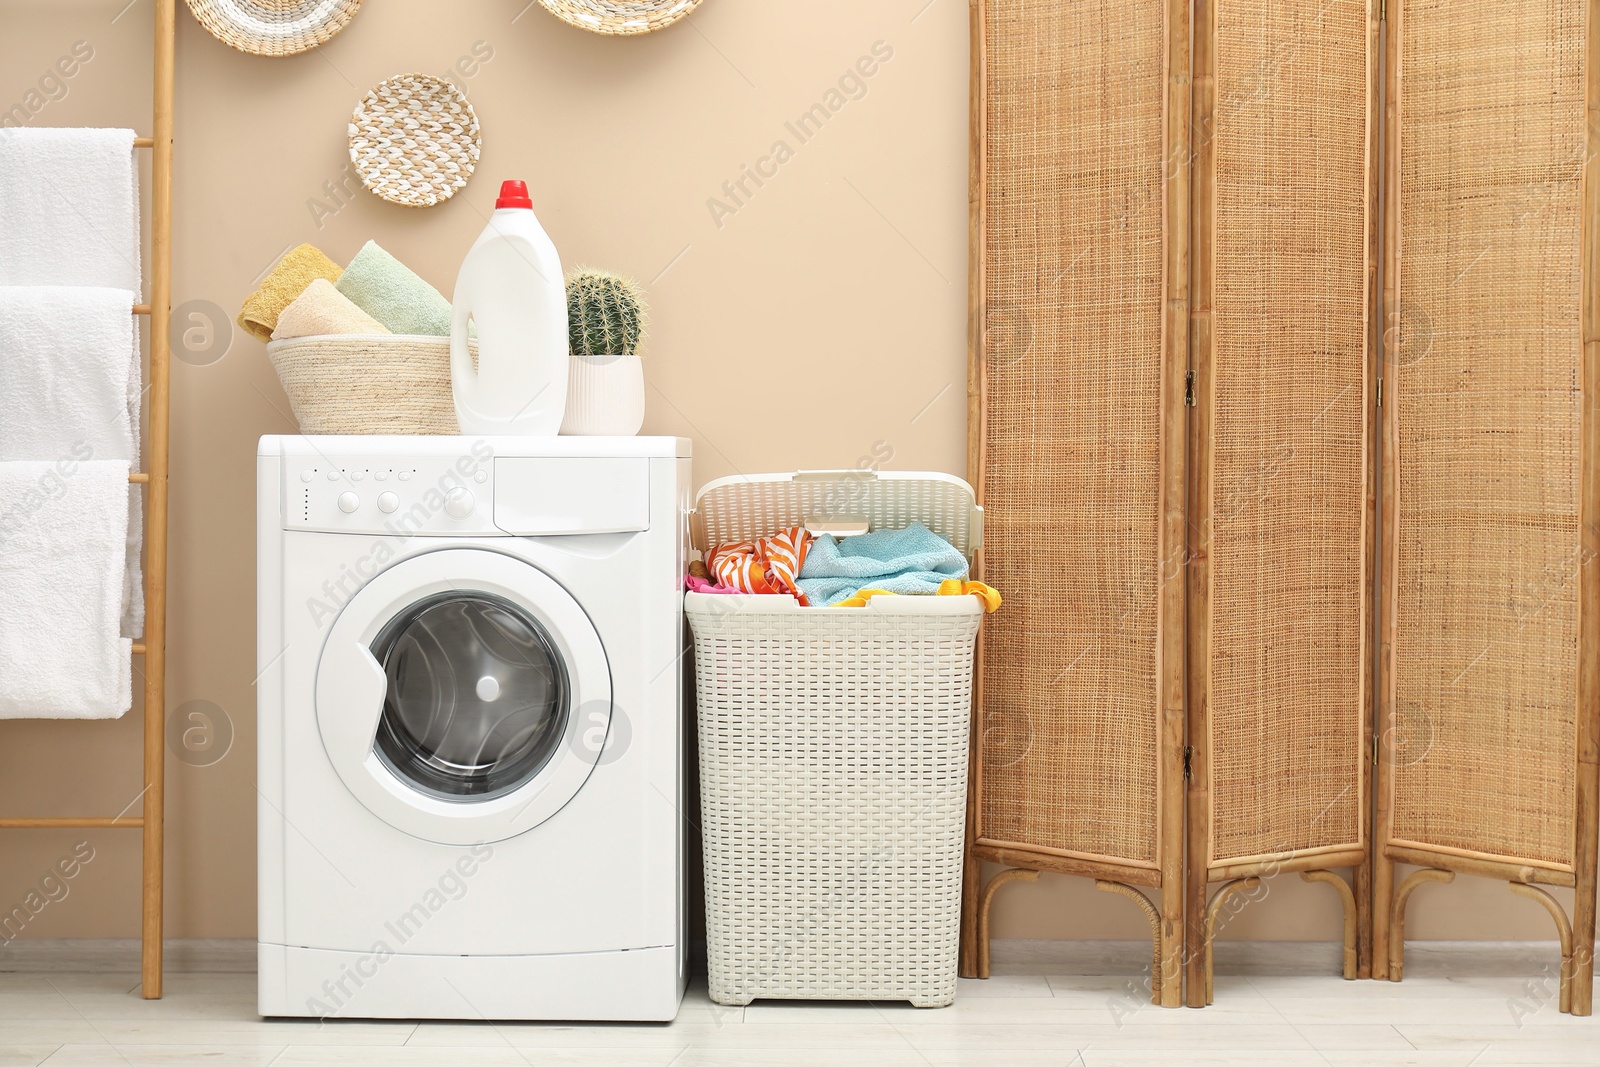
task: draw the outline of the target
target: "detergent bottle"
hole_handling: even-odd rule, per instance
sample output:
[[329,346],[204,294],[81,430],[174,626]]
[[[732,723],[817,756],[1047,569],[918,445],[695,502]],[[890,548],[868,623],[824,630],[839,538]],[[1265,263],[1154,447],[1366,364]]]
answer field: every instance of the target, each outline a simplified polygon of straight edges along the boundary
[[[562,424],[568,391],[569,352],[567,310],[563,272],[556,249],[535,216],[524,181],[505,180],[493,216],[463,261],[454,288],[451,339],[451,373],[455,408],[462,435],[556,436]],[[476,328],[477,364],[474,368],[468,340],[469,322]]]

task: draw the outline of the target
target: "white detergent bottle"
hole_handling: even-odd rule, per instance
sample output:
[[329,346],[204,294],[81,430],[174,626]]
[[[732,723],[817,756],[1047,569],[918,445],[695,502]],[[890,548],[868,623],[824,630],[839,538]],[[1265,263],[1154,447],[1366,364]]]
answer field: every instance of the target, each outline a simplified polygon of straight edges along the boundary
[[[464,258],[454,288],[451,339],[452,386],[460,433],[470,435],[554,436],[563,422],[568,388],[569,350],[566,295],[562,268],[556,249],[535,216],[524,181],[505,180],[488,225]],[[475,371],[468,345],[469,320],[476,327],[477,366]]]

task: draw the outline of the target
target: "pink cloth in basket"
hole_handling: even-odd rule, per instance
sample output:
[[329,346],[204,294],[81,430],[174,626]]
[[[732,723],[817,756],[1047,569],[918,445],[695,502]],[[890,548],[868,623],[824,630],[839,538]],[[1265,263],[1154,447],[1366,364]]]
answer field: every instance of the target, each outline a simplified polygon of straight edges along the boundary
[[710,594],[739,594],[740,590],[711,583],[694,575],[688,575],[685,579],[687,591]]

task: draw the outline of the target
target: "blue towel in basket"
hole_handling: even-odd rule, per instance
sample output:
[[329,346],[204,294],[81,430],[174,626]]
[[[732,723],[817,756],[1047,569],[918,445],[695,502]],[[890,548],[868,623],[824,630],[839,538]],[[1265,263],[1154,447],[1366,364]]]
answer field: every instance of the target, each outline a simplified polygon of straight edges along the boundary
[[812,606],[831,606],[867,586],[905,595],[934,595],[943,580],[968,577],[968,561],[958,549],[917,521],[903,529],[876,531],[839,540],[828,534],[818,536],[810,547],[796,582]]

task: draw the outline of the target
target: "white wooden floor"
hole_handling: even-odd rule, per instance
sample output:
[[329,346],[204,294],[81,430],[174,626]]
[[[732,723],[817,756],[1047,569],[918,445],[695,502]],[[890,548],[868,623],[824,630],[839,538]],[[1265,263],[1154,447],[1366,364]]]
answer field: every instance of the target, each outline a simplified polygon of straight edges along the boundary
[[[262,1021],[255,1013],[255,979],[236,952],[229,972],[228,961],[175,959],[162,1001],[143,1001],[125,950],[97,967],[94,953],[63,956],[47,966],[37,955],[0,954],[0,1067],[88,1065],[394,1065],[398,1067],[589,1064],[623,1067],[776,1067],[861,1064],[895,1067],[1169,1064],[1532,1065],[1600,1065],[1600,1016],[1580,1020],[1557,1013],[1552,948],[1444,946],[1413,953],[1404,984],[1356,982],[1281,973],[1326,967],[1333,954],[1315,947],[1229,947],[1219,973],[1214,1007],[1199,1011],[1150,1007],[1134,979],[1061,973],[1059,953],[1035,948],[997,953],[996,978],[963,983],[954,1007],[921,1011],[901,1004],[758,1003],[742,1009],[713,1005],[697,982],[674,1024],[607,1025]],[[1079,952],[1071,963],[1076,970],[1107,969]],[[1119,949],[1100,954],[1109,960],[1133,958]]]

